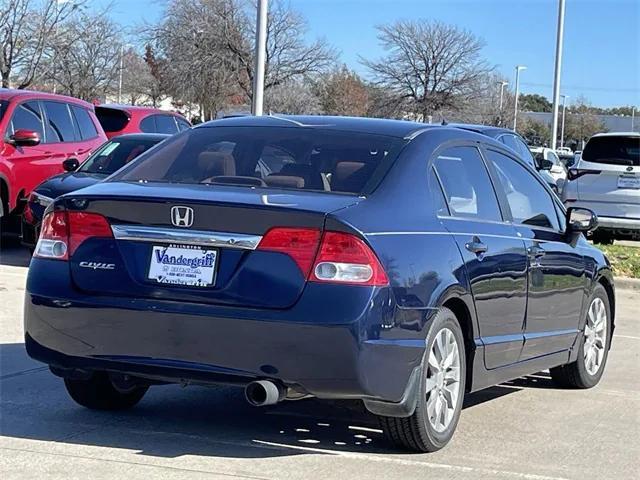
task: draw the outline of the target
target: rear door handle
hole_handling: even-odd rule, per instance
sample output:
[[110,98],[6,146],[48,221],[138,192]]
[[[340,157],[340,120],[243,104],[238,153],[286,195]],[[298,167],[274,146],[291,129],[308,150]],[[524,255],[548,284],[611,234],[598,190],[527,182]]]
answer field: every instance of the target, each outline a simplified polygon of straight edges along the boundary
[[544,249],[536,245],[534,245],[527,248],[527,252],[530,257],[537,258],[544,256],[546,253]]
[[465,248],[469,251],[478,255],[485,253],[488,249],[487,245],[481,242],[480,238],[478,236],[474,236],[470,242],[465,243]]

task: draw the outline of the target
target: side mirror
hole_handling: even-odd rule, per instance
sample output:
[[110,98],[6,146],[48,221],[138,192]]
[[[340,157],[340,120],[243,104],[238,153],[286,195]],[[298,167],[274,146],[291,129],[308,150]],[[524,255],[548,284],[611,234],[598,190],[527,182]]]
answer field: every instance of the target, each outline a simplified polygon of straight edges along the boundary
[[80,163],[78,159],[74,158],[67,158],[69,159],[64,160],[62,164],[64,170],[68,172],[70,172],[74,171],[79,167]]
[[16,131],[9,137],[10,143],[16,146],[35,146],[39,144],[41,140],[37,132],[25,129],[20,129]]
[[588,209],[579,207],[570,207],[567,212],[567,220],[568,230],[575,232],[583,232],[585,233],[596,229],[598,225],[598,220],[596,214],[592,211]]
[[554,164],[553,161],[547,159],[541,158],[537,161],[540,166],[540,170],[551,170]]

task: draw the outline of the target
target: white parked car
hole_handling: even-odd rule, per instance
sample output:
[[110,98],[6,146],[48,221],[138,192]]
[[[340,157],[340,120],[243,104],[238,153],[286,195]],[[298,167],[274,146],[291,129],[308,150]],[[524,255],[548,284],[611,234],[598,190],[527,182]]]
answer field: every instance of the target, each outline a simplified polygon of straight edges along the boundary
[[544,160],[552,162],[549,172],[555,181],[559,192],[562,192],[565,183],[567,179],[567,169],[561,161],[556,153],[553,149],[545,147],[531,147],[530,150],[538,162]]
[[615,239],[640,239],[640,133],[617,133],[595,134],[588,142],[577,162],[569,171],[569,179],[562,193],[562,199],[567,207],[586,207],[597,213],[599,227],[594,233],[594,242],[611,243]]

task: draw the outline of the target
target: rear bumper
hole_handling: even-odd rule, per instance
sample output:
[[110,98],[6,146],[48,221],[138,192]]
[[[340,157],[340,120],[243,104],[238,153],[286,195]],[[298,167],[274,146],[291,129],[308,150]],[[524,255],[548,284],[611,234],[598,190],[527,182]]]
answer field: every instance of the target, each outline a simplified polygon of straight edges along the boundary
[[640,232],[640,219],[622,218],[612,217],[598,216],[598,222],[599,228],[613,229],[628,230],[635,230]]
[[[389,289],[347,287],[349,295],[344,295],[345,287],[309,284],[295,306],[286,310],[263,310],[234,308],[166,301],[83,295],[70,287],[68,267],[64,262],[34,259],[28,279],[24,314],[27,351],[33,358],[62,369],[104,370],[126,373],[168,382],[221,383],[245,384],[257,378],[276,379],[320,398],[356,398],[378,402],[402,403],[412,374],[420,365],[424,350],[424,328],[416,328],[415,316],[405,314],[399,316],[391,305]],[[409,319],[406,326],[401,323],[404,317]]]

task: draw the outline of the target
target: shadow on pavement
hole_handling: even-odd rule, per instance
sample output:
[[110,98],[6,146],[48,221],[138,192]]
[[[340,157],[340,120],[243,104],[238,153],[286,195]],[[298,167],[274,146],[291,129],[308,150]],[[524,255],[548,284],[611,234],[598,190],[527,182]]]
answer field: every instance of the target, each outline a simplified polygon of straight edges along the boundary
[[28,267],[31,259],[31,256],[29,250],[21,245],[18,236],[3,235],[0,239],[0,265],[24,267]]
[[[386,440],[376,417],[368,413],[360,401],[322,401],[313,399],[283,403],[273,407],[255,408],[246,403],[242,389],[235,387],[191,387],[184,389],[176,385],[152,387],[138,406],[126,412],[109,412],[91,411],[78,406],[67,396],[62,380],[52,375],[46,366],[32,360],[27,356],[22,343],[0,345],[0,436],[132,450],[144,455],[174,458],[184,455],[196,455],[235,458],[261,458],[325,452],[329,454],[341,451],[367,453],[408,453],[397,449]],[[518,385],[500,385],[466,396],[464,408],[469,408],[527,388],[539,381],[533,376],[518,381]]]

